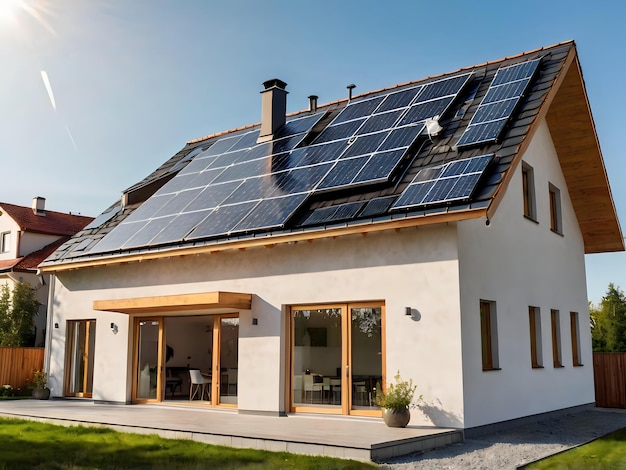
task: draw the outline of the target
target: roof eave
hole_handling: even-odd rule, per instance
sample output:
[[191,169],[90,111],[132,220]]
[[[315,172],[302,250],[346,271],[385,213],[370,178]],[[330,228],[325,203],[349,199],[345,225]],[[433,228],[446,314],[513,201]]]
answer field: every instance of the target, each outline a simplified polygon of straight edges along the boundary
[[561,70],[523,140],[518,147],[515,158],[493,197],[488,210],[488,217],[492,218],[509,186],[511,180],[541,122],[546,119],[566,182],[569,194],[583,238],[585,254],[624,251],[624,241],[614,204],[604,163],[583,80],[575,45],[573,43]]
[[115,255],[109,257],[94,259],[84,259],[73,261],[66,260],[59,264],[39,265],[39,271],[52,273],[94,267],[137,262],[175,257],[217,253],[230,250],[243,250],[256,247],[266,247],[270,248],[280,244],[285,244],[339,237],[353,235],[366,235],[370,233],[416,227],[441,223],[447,223],[483,217],[487,217],[487,211],[485,207],[480,208],[448,211],[411,217],[400,218],[382,222],[369,222],[332,228],[322,228],[315,230],[283,233],[254,238],[233,240],[192,247],[177,247],[167,250],[139,253]]
[[575,56],[570,66],[562,72],[564,77],[547,112],[546,118],[567,185],[570,197],[583,237],[586,254],[606,252],[625,251],[624,240],[619,222],[590,107],[578,58]]

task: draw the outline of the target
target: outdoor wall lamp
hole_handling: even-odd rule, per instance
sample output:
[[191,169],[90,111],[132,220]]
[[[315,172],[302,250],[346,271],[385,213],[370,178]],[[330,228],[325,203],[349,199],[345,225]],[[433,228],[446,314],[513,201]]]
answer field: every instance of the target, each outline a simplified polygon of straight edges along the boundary
[[252,325],[258,325],[258,319],[256,318],[252,318]]
[[412,311],[411,307],[405,307],[405,315],[408,316],[412,316]]
[[57,329],[59,328],[59,323],[54,323],[54,328]]
[[118,330],[118,326],[113,322],[111,322],[110,327],[113,333],[116,334],[117,334]]

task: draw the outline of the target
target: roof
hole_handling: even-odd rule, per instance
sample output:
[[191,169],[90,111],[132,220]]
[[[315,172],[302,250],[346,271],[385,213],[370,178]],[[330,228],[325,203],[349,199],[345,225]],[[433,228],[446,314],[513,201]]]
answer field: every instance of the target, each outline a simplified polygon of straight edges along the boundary
[[257,143],[259,123],[189,141],[179,152],[138,183],[126,190],[122,200],[113,204],[87,228],[69,241],[43,263],[42,269],[57,270],[177,255],[191,254],[312,239],[493,216],[521,159],[541,121],[547,120],[583,236],[585,253],[624,250],[624,245],[583,82],[574,42],[568,42],[368,93],[290,115],[270,143]]
[[41,249],[19,258],[6,260],[0,260],[0,272],[36,272],[39,266],[44,260],[58,249],[62,245],[69,240],[70,236],[65,236],[46,246]]
[[0,212],[4,212],[14,220],[19,226],[22,231],[44,234],[70,236],[75,234],[80,231],[93,220],[93,218],[84,216],[45,210],[44,215],[39,215],[35,213],[31,207],[26,207],[0,202]]

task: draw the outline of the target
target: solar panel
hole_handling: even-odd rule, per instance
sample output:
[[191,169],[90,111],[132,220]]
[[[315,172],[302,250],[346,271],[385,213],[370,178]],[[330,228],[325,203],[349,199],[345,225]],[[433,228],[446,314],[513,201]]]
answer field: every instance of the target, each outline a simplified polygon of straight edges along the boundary
[[360,214],[360,217],[373,217],[381,215],[386,214],[389,209],[396,198],[396,196],[389,196],[385,197],[381,197],[375,198],[370,200]]
[[499,68],[485,96],[457,144],[457,147],[461,147],[492,142],[497,140],[530,83],[541,59],[536,59],[509,66]]
[[305,220],[302,224],[303,226],[325,224],[331,222],[336,222],[351,219],[356,216],[366,203],[365,201],[358,201],[356,202],[350,202],[334,206],[318,208],[313,211]]
[[[457,76],[369,98],[350,101],[311,145],[299,147],[309,132],[326,113],[319,113],[291,119],[279,130],[274,140],[257,144],[259,128],[233,135],[226,135],[204,150],[195,150],[186,157],[185,167],[91,250],[97,252],[114,250],[119,248],[170,243],[283,227],[312,195],[320,191],[340,190],[360,185],[388,182],[418,138],[423,134],[423,120],[445,112],[472,74],[463,74]],[[363,208],[364,203],[344,206],[330,217],[349,218],[354,216],[353,210]]]
[[423,169],[418,173],[393,205],[391,209],[415,208],[432,204],[447,203],[460,200],[466,200],[470,198],[483,174],[493,159],[493,155],[491,154],[451,162],[435,167]]
[[123,205],[119,204],[115,204],[115,205],[109,208],[97,217],[89,224],[82,230],[86,230],[99,227],[110,220],[121,211]]

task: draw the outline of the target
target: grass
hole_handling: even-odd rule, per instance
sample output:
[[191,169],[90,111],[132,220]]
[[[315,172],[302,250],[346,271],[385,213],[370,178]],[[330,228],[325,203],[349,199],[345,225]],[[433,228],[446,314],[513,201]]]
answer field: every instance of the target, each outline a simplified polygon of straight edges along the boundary
[[117,469],[245,469],[373,469],[374,465],[357,461],[246,449],[239,449],[210,445],[183,439],[165,439],[155,435],[143,435],[117,432],[106,428],[75,426],[68,427],[25,420],[0,418],[0,469]]
[[575,470],[626,469],[626,427],[584,445],[539,461],[526,467],[528,469],[546,469]]

